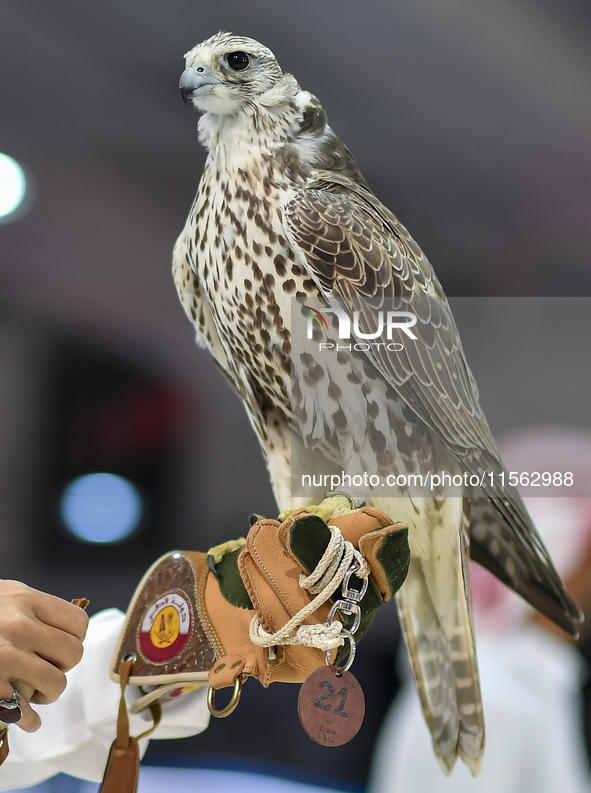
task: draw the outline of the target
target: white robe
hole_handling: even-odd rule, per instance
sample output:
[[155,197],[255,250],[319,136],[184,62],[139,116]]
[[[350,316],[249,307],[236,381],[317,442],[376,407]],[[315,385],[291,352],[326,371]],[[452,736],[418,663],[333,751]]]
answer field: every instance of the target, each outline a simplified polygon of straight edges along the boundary
[[585,671],[583,662],[573,647],[530,625],[507,635],[478,640],[478,653],[486,727],[486,747],[481,775],[475,778],[462,763],[457,763],[450,777],[445,777],[432,752],[430,736],[422,718],[416,692],[411,680],[405,685],[384,722],[375,752],[369,793],[524,793],[591,793],[591,777],[584,746],[580,686]]

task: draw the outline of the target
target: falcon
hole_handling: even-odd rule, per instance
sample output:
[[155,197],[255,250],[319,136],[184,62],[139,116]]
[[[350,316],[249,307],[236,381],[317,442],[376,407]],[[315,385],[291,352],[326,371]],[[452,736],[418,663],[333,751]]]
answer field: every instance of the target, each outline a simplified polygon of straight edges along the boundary
[[[196,197],[174,251],[173,270],[180,301],[196,329],[198,342],[208,349],[243,403],[259,439],[280,511],[302,506],[302,498],[292,498],[292,465],[310,471],[364,471],[401,481],[400,472],[448,471],[466,483],[453,492],[416,493],[403,485],[378,498],[373,490],[365,495],[365,501],[408,525],[412,567],[396,599],[425,720],[431,732],[435,754],[449,774],[458,756],[478,774],[484,750],[484,728],[470,603],[469,558],[476,560],[574,637],[581,612],[565,590],[516,490],[497,484],[505,469],[480,406],[477,388],[466,361],[448,301],[425,255],[392,213],[374,196],[347,148],[331,129],[321,103],[281,69],[271,50],[252,39],[220,32],[189,51],[179,86],[184,99],[200,111],[199,139],[209,152]],[[371,311],[388,305],[415,317],[415,344],[355,344],[335,354],[300,352],[293,328],[295,303],[303,308],[336,306],[350,319],[359,338],[372,327]],[[326,323],[325,353],[335,349],[336,323]],[[339,498],[351,507],[352,499],[335,496],[319,504],[337,511]],[[483,486],[475,497],[469,476],[482,477]]]

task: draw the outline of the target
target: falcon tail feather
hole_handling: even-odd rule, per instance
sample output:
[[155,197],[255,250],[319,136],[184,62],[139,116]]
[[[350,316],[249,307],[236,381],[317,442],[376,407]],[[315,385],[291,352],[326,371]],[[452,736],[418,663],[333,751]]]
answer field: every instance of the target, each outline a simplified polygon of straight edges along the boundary
[[418,691],[424,717],[431,734],[434,751],[445,773],[450,774],[459,755],[475,775],[479,773],[484,751],[484,725],[469,594],[469,571],[466,548],[458,560],[457,620],[452,639],[448,641],[439,627],[419,559],[412,560],[407,581],[397,595],[397,601],[402,629]]

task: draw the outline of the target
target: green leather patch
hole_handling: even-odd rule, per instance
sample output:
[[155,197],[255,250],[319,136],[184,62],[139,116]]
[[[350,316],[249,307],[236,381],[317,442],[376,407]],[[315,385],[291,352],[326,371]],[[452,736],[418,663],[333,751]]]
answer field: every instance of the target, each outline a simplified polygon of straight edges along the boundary
[[215,565],[219,587],[222,595],[229,603],[237,607],[253,610],[253,605],[240,575],[237,564],[238,557],[242,550],[242,547],[224,555],[219,563]]
[[381,546],[377,552],[376,557],[382,568],[388,581],[391,596],[394,596],[402,586],[407,576],[410,563],[410,551],[408,541],[408,528],[403,528],[392,532],[385,536]]
[[315,515],[306,515],[293,522],[290,531],[290,547],[292,552],[309,575],[316,566],[327,548],[331,535],[330,530],[325,521]]

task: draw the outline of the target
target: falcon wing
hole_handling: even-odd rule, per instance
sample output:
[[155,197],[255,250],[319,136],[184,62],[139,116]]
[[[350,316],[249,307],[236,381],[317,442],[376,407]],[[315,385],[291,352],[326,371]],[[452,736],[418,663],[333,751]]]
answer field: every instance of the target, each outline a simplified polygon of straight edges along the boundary
[[476,447],[499,456],[479,404],[477,388],[464,356],[458,331],[445,295],[428,261],[406,230],[372,194],[354,185],[355,192],[334,192],[323,189],[301,190],[284,208],[284,219],[290,236],[305,258],[307,268],[323,293],[336,298],[348,312],[359,311],[359,328],[372,329],[375,325],[375,311],[383,306],[413,312],[419,320],[412,330],[419,338],[419,343],[406,345],[402,352],[393,354],[382,348],[368,353],[376,367],[427,425],[433,429],[459,456]]
[[[471,474],[494,471],[495,477],[505,470],[481,408],[476,384],[466,361],[455,322],[447,300],[428,260],[403,226],[367,189],[341,176],[325,172],[310,188],[299,191],[284,207],[283,214],[289,240],[300,253],[303,264],[324,295],[338,302],[349,315],[359,311],[359,328],[366,333],[375,329],[375,312],[382,307],[412,312],[418,319],[412,330],[418,337],[417,343],[405,344],[402,352],[389,352],[384,344],[366,353],[378,371],[422,421],[438,435]],[[515,488],[492,488],[486,476],[483,488],[490,499],[488,510],[482,510],[478,534],[472,533],[472,556],[572,635],[577,635],[573,620],[581,619],[580,609],[568,596]]]

